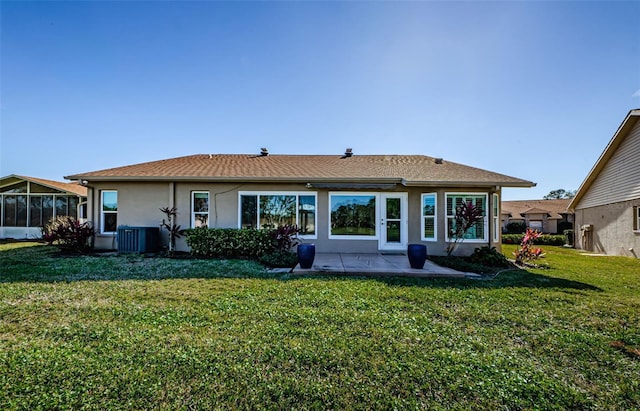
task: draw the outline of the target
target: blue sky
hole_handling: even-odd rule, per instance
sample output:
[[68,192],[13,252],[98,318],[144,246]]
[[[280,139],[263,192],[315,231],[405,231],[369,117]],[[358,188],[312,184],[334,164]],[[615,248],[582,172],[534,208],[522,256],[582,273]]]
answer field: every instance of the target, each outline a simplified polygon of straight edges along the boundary
[[535,189],[506,189],[504,199],[540,198],[555,188],[577,189],[629,110],[640,106],[640,1],[626,2],[226,2],[78,2],[1,2],[0,7],[0,175],[17,174],[61,180],[64,175],[197,153],[257,153],[262,146],[281,154],[341,154],[349,146],[357,154],[425,154],[538,182]]

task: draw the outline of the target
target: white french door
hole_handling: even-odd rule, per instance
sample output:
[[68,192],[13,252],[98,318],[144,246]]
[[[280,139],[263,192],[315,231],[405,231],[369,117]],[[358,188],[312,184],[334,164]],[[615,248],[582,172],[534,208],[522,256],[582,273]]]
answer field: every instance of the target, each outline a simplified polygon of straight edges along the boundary
[[379,230],[380,234],[379,245],[379,250],[406,250],[407,246],[407,226],[407,216],[408,212],[407,205],[407,193],[380,193],[380,213]]

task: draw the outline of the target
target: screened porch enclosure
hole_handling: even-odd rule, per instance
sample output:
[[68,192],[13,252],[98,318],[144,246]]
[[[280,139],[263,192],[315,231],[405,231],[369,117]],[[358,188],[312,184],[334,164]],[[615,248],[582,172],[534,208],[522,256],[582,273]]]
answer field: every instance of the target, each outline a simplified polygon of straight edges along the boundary
[[70,216],[76,218],[84,217],[83,209],[87,205],[84,197],[31,181],[25,180],[15,182],[15,178],[0,179],[0,229],[1,227],[0,237],[23,238],[30,238],[39,237],[41,227],[51,219],[60,216]]

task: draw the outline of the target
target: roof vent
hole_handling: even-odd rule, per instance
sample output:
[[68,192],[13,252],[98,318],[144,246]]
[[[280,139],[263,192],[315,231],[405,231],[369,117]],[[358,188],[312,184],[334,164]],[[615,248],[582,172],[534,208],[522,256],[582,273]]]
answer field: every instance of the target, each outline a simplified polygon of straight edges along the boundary
[[352,148],[346,148],[344,155],[344,156],[348,158],[353,156],[353,153]]
[[443,164],[443,158],[434,158],[435,165],[436,164]]
[[261,150],[260,155],[263,156],[268,156],[269,154],[269,152],[267,148],[261,148]]

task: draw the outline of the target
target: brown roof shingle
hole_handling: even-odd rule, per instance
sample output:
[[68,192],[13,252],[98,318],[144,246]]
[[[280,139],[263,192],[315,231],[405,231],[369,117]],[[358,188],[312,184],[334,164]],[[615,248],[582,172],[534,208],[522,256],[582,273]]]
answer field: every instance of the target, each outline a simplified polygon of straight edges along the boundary
[[562,218],[561,214],[569,212],[566,210],[571,200],[572,199],[552,199],[548,200],[526,200],[504,201],[501,202],[501,214],[509,214],[516,218],[526,214],[548,213],[553,219],[560,219]]
[[239,154],[201,154],[156,161],[72,175],[64,178],[75,180],[103,181],[132,180],[200,180],[205,179],[215,181],[280,181],[336,182],[340,181],[395,182],[407,185],[434,184],[496,185],[518,187],[530,187],[536,184],[529,181],[451,162],[443,161],[439,164],[432,157],[417,155],[355,155],[351,157],[324,155],[270,155],[266,156]]
[[62,182],[51,180],[20,175],[13,174],[11,175],[0,178],[0,180],[10,180],[18,181],[22,180],[29,181],[45,186],[65,192],[76,194],[80,196],[87,197],[87,188],[75,182]]

